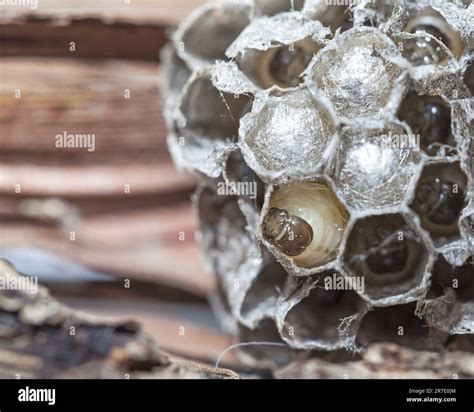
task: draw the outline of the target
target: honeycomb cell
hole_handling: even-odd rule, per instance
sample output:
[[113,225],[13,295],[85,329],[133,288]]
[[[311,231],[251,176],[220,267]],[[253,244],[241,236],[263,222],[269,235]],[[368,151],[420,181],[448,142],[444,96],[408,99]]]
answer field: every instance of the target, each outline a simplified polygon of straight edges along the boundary
[[242,116],[250,109],[251,101],[249,97],[244,95],[238,96],[221,92],[215,88],[209,77],[204,75],[196,78],[189,84],[183,96],[180,109],[186,120],[185,130],[190,131],[200,136],[211,139],[235,139],[238,135],[239,121]]
[[310,14],[315,19],[321,22],[325,26],[329,27],[333,33],[339,28],[343,31],[352,27],[352,16],[350,10],[347,5],[325,4],[327,3],[317,0],[315,1],[307,0],[304,8],[304,12]]
[[222,92],[213,85],[209,71],[196,72],[187,83],[178,104],[174,105],[172,98],[168,102],[168,119],[173,118],[172,131],[168,139],[170,149],[177,166],[186,170],[197,171],[209,177],[216,178],[220,176],[224,167],[225,156],[221,153],[224,149],[229,150],[234,147],[233,142],[238,135],[240,117],[251,107],[251,97],[244,95],[238,95]]
[[303,81],[302,75],[308,66],[312,58],[320,47],[318,44],[309,39],[305,39],[290,45],[279,45],[266,50],[248,50],[243,56],[239,56],[238,60],[238,64],[241,69],[255,84],[264,89],[268,89],[274,86],[284,89],[296,87]]
[[304,0],[254,0],[255,7],[257,15],[262,15],[271,16],[275,15],[279,13],[291,11],[298,11],[302,9],[304,4]]
[[242,304],[241,313],[242,317],[250,322],[254,322],[263,317],[268,317],[274,314],[276,307],[276,303],[285,285],[288,275],[284,268],[277,262],[273,259],[265,264],[261,269],[248,291]]
[[452,289],[455,293],[457,300],[463,302],[474,300],[474,258],[472,255],[463,266],[452,266],[440,255],[435,263],[432,273],[431,287],[427,297],[431,299],[437,298],[443,296],[448,289]]
[[418,14],[409,20],[405,29],[406,32],[421,34],[418,37],[405,40],[404,43],[403,54],[412,64],[417,65],[446,64],[448,60],[449,55],[436,40],[429,36],[423,35],[427,33],[442,42],[451,52],[457,59],[461,56],[465,46],[460,36],[453,30],[449,26],[441,15],[432,9],[429,9]]
[[163,52],[163,56],[165,71],[165,75],[166,79],[165,83],[165,87],[168,93],[174,93],[178,94],[183,88],[192,73],[184,61],[178,55],[175,48],[168,45]]
[[421,148],[429,155],[436,156],[441,146],[447,145],[455,147],[456,143],[451,132],[451,109],[447,103],[439,96],[421,96],[411,91],[407,96],[402,103],[398,115],[399,119],[407,123],[410,127],[415,135],[420,137]]
[[255,173],[247,164],[243,158],[240,151],[237,150],[231,153],[227,159],[225,171],[225,178],[227,181],[230,189],[235,188],[234,193],[243,199],[251,201],[255,205],[257,210],[261,210],[264,202],[265,190],[265,185]]
[[288,174],[306,172],[317,170],[324,159],[329,155],[330,143],[336,136],[336,123],[332,118],[329,111],[307,91],[302,90],[287,92],[275,92],[269,96],[257,97],[253,111],[242,119],[240,132],[241,136],[240,144],[244,157],[249,164],[260,176],[269,178],[275,172],[284,172]]
[[334,39],[333,43],[319,53],[313,62],[313,77],[316,87],[324,91],[331,101],[337,113],[341,118],[349,120],[360,117],[369,117],[381,114],[389,102],[397,83],[403,72],[401,68],[387,60],[384,56],[390,53],[394,55],[398,54],[395,44],[387,37],[376,29],[360,27],[348,30]]
[[349,235],[344,253],[344,264],[350,275],[364,282],[364,295],[375,304],[382,306],[387,302],[398,303],[403,303],[417,299],[426,287],[425,278],[429,263],[428,247],[405,218],[397,214],[364,217],[356,222]]
[[281,46],[285,46],[290,47],[303,40],[312,41],[319,44],[324,44],[330,34],[329,28],[325,27],[318,21],[310,18],[302,12],[287,12],[274,15],[270,17],[266,16],[254,18],[251,22],[242,32],[239,36],[229,47],[226,51],[226,56],[231,59],[236,59],[239,55],[244,56],[248,51],[257,50],[264,51]]
[[431,236],[437,245],[443,244],[459,236],[459,219],[463,210],[467,204],[466,196],[467,178],[458,163],[429,164],[424,170],[418,182],[414,200],[410,206],[420,217],[423,228],[430,232]]
[[391,123],[384,128],[347,128],[343,131],[339,147],[332,161],[329,170],[338,190],[338,194],[355,210],[364,210],[368,208],[376,208],[396,206],[404,202],[408,191],[413,185],[420,168],[420,157],[417,139],[409,132],[397,124]]
[[380,308],[376,308],[366,314],[361,323],[357,336],[358,342],[363,346],[368,346],[373,343],[382,342],[389,342],[397,344],[401,346],[407,346],[414,349],[423,350],[429,349],[429,330],[425,322],[415,315],[416,307],[416,303],[411,303]]
[[218,195],[214,187],[204,187],[198,194],[197,204],[200,221],[200,243],[210,261],[212,268],[220,277],[227,280],[227,289],[232,286],[236,273],[243,264],[253,258],[252,254],[257,252],[255,243],[246,230],[247,223],[238,205],[237,198],[233,196],[226,196]]
[[310,288],[309,292],[303,293],[305,297],[291,308],[286,314],[283,321],[282,336],[291,346],[304,348],[329,348],[333,349],[346,346],[354,335],[357,326],[356,317],[348,330],[340,329],[344,319],[348,320],[355,315],[364,313],[366,306],[362,299],[353,291],[345,278],[336,272],[326,272],[321,274]]
[[183,58],[188,57],[192,64],[194,60],[212,63],[216,60],[225,59],[225,52],[228,47],[246,26],[250,23],[249,8],[232,1],[222,1],[224,2],[211,4],[199,9],[182,24],[175,37],[175,43]]
[[324,264],[334,259],[337,255],[349,215],[344,207],[326,183],[322,182],[296,182],[277,186],[270,197],[268,208],[263,217],[261,230],[263,237],[281,253],[292,259],[297,266],[307,268],[313,268]]

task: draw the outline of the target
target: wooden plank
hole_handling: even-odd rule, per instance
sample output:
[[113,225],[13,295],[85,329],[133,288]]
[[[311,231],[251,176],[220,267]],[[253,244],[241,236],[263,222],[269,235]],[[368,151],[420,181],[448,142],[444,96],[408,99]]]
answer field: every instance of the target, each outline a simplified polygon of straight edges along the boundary
[[[106,0],[97,1],[93,0],[80,1],[68,0],[39,0],[39,7],[34,10],[28,7],[2,7],[2,16],[0,20],[0,56],[56,56],[74,58],[115,59],[134,59],[158,61],[160,48],[168,41],[168,29],[173,26],[204,0],[132,0],[128,1]],[[74,49],[70,48],[73,42]]]
[[[163,104],[159,95],[159,69],[154,63],[104,61],[93,63],[68,59],[12,58],[3,60],[0,87],[0,233],[0,245],[5,248],[37,248],[80,263],[102,272],[159,283],[204,296],[212,289],[214,282],[211,275],[203,270],[202,260],[194,239],[196,220],[188,201],[197,181],[192,176],[177,172],[170,159],[166,144],[166,127],[163,117]],[[91,152],[84,148],[57,148],[55,136],[62,133],[94,134],[95,150]],[[75,233],[75,241],[70,241],[70,231]],[[124,90],[130,91],[130,98],[125,97]],[[20,90],[20,98],[16,98],[15,92]]]
[[[73,161],[80,155],[89,163],[97,157],[101,164],[104,156],[114,159],[114,155],[122,153],[122,157],[139,156],[143,159],[168,157],[166,146],[166,126],[162,114],[164,105],[159,93],[160,72],[157,63],[103,62],[78,61],[73,59],[6,58],[2,60],[0,90],[0,150],[9,154],[1,159],[7,161],[11,155],[28,152],[67,157],[69,162]],[[95,134],[94,151],[84,148],[58,148],[56,135],[71,134]]]
[[195,180],[183,174],[178,174],[170,162],[164,164],[148,165],[115,165],[93,166],[87,168],[79,166],[43,166],[27,164],[5,165],[0,165],[0,193],[12,195],[19,186],[23,194],[29,196],[66,196],[70,197],[81,196],[104,196],[151,193],[164,192],[169,192],[178,188],[191,191]]
[[79,1],[75,0],[38,0],[38,8],[34,9],[30,7],[2,7],[2,20],[6,21],[14,19],[20,19],[31,15],[46,18],[54,18],[60,20],[74,19],[97,18],[107,21],[120,21],[140,23],[146,23],[165,22],[172,25],[175,24],[197,7],[207,2],[209,0],[83,0]]
[[[131,209],[114,213],[110,211],[105,214],[94,214],[84,217],[74,226],[65,230],[55,225],[40,225],[30,221],[21,220],[17,221],[0,220],[0,247],[9,248],[36,248],[46,250],[92,268],[100,272],[114,274],[124,278],[137,279],[163,284],[190,292],[205,297],[215,286],[214,277],[204,269],[201,253],[194,241],[194,234],[196,227],[195,215],[191,211],[189,204],[170,206],[166,208],[144,209]],[[75,240],[70,241],[70,230],[75,232]]]

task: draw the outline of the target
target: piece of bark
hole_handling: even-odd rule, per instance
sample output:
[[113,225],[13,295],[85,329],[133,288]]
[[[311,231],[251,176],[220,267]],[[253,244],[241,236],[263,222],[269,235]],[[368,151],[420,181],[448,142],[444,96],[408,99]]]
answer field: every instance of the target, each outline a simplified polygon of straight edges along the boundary
[[[60,296],[59,299],[75,309],[115,322],[122,321],[132,318],[140,323],[144,332],[155,340],[161,348],[172,356],[182,357],[214,365],[220,354],[233,344],[232,337],[191,317],[198,308],[197,305],[180,305],[181,310],[175,313],[160,311],[161,305],[156,302],[139,301],[131,299],[127,302],[122,300],[119,308],[116,301],[112,301],[105,299],[78,299],[74,297],[64,297]],[[233,351],[227,351],[220,362],[220,366],[233,369],[244,370],[249,369],[238,360]]]
[[3,285],[0,289],[0,378],[146,378],[238,378],[237,374],[231,371],[187,362],[173,362],[167,354],[161,351],[151,338],[140,331],[140,327],[135,322],[107,322],[72,310],[52,298],[44,287],[40,286],[34,291],[34,283],[25,283],[27,278],[18,274],[5,261],[0,261],[0,281]]
[[295,362],[283,368],[275,373],[277,378],[288,379],[437,379],[474,378],[474,354],[469,352],[449,352],[441,353],[422,351],[417,351],[390,343],[378,343],[368,347],[361,360],[339,363],[332,363],[317,359]]
[[[204,0],[134,0],[129,2],[109,0],[84,0],[79,2],[72,0],[40,0],[40,7],[33,10],[28,7],[6,7],[2,9],[0,36],[0,56],[59,56],[64,57],[106,59],[113,58],[150,60],[158,61],[160,48],[168,41],[167,30],[178,22],[193,9],[204,2]],[[75,44],[71,52],[71,42]]]

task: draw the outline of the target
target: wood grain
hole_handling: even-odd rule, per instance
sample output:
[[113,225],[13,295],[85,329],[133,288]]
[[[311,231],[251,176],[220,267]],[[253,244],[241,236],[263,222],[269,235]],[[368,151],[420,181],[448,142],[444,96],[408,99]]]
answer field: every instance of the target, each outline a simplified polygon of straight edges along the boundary
[[[57,56],[73,58],[114,59],[134,59],[158,61],[160,48],[168,41],[168,31],[196,7],[205,2],[201,0],[121,0],[80,1],[70,0],[39,0],[38,8],[34,9],[27,7],[2,7],[2,15],[0,19],[0,56]],[[70,48],[71,42],[74,42],[74,51]]]
[[[166,143],[166,127],[163,117],[163,104],[159,94],[159,70],[156,64],[132,62],[88,62],[65,59],[11,58],[4,61],[0,90],[0,245],[4,247],[33,247],[46,250],[106,273],[152,281],[179,288],[204,296],[212,289],[214,283],[211,275],[203,270],[201,255],[194,241],[196,220],[188,202],[197,182],[192,176],[176,171],[168,154]],[[63,132],[95,135],[95,150],[90,152],[83,148],[57,148],[54,136]],[[73,242],[68,239],[71,230],[76,234]],[[21,98],[15,98],[15,90],[21,90]],[[124,90],[130,91],[130,99],[124,98]]]
[[46,17],[59,19],[86,18],[99,18],[105,21],[122,21],[140,23],[147,23],[161,21],[170,24],[177,24],[182,18],[190,13],[197,7],[207,2],[206,0],[97,0],[39,0],[38,9],[33,9],[26,7],[5,7],[2,11],[2,17],[0,21],[7,21],[15,18],[18,19],[28,16]]

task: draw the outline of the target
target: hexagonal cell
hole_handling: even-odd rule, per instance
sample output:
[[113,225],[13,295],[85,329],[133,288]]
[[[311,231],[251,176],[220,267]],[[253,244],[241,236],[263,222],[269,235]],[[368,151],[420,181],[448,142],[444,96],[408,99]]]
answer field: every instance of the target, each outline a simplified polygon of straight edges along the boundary
[[305,13],[309,14],[315,19],[321,22],[325,26],[329,27],[333,33],[339,28],[343,31],[349,29],[352,25],[350,8],[346,5],[328,4],[326,2],[318,0],[307,0],[303,9]]
[[329,154],[331,141],[336,138],[336,122],[324,105],[319,102],[306,90],[297,90],[289,92],[274,92],[269,96],[259,96],[256,100],[253,111],[242,119],[241,126],[241,139],[240,144],[244,157],[251,167],[262,177],[270,177],[276,172],[284,173],[288,175],[317,170]]
[[241,309],[241,316],[246,319],[251,323],[255,321],[271,315],[276,311],[276,303],[285,285],[288,275],[284,268],[276,261],[272,259],[263,266],[248,291],[243,302]]
[[458,163],[440,163],[426,166],[418,182],[414,200],[410,206],[418,215],[420,218],[423,228],[430,232],[432,238],[437,246],[447,243],[451,240],[456,239],[459,235],[459,219],[463,210],[467,205],[466,193],[467,185],[467,178],[465,174],[461,169]]
[[333,349],[350,346],[358,325],[357,319],[367,310],[365,302],[352,290],[348,280],[338,273],[326,272],[315,278],[315,282],[304,293],[304,297],[293,306],[286,314],[283,320],[283,326],[280,332],[282,336],[292,347],[305,348],[318,348]]
[[212,63],[216,60],[225,59],[225,52],[228,47],[240,33],[250,23],[250,8],[234,1],[221,1],[223,2],[207,4],[198,9],[183,22],[175,36],[175,44],[181,55],[184,59],[202,61]]
[[256,251],[255,241],[249,238],[246,228],[247,223],[238,205],[236,197],[218,195],[214,187],[203,187],[198,195],[197,203],[200,222],[200,242],[205,254],[211,261],[212,268],[221,278],[226,279],[228,284],[223,285],[225,290],[232,286],[232,282],[239,267],[249,259],[250,255]]
[[306,69],[314,55],[322,46],[308,38],[296,42],[290,45],[279,45],[266,50],[249,49],[244,55],[240,55],[237,59],[238,65],[243,72],[257,85],[263,89],[268,89],[274,86],[284,89],[296,87],[303,82],[303,73]]
[[429,330],[426,326],[425,322],[415,315],[416,307],[416,303],[412,303],[381,308],[377,308],[367,313],[362,321],[357,335],[357,339],[360,344],[364,346],[368,346],[373,343],[380,342],[388,342],[395,343],[399,345],[421,350],[429,348]]
[[426,273],[430,261],[427,246],[416,232],[411,223],[399,214],[391,214],[387,215],[371,216],[357,221],[352,229],[347,241],[344,256],[344,264],[350,274],[358,279],[364,278],[364,294],[375,305],[383,306],[387,304],[404,303],[415,300],[420,297],[426,287]]
[[459,58],[462,55],[465,45],[462,39],[447,23],[440,13],[430,8],[426,9],[412,17],[408,22],[404,30],[409,33],[420,34],[416,38],[404,39],[403,56],[415,66],[437,64],[446,64],[449,58],[449,54],[435,39],[439,40],[442,44],[448,48],[455,58]]
[[472,301],[474,300],[474,258],[472,255],[463,266],[453,266],[448,263],[443,256],[439,256],[433,268],[431,282],[431,287],[427,296],[430,299],[434,299],[445,295],[446,291],[451,288],[454,292],[457,300],[461,302]]
[[403,203],[407,196],[407,190],[412,187],[420,169],[420,156],[418,152],[417,143],[409,132],[395,123],[390,123],[384,128],[346,128],[343,133],[339,147],[329,167],[330,173],[334,180],[340,196],[346,200],[347,204],[356,210],[364,210],[368,208],[377,208],[395,206]]
[[162,56],[164,71],[166,92],[176,94],[180,93],[187,81],[191,75],[191,71],[183,60],[178,55],[175,48],[168,44],[163,51]]
[[235,139],[238,135],[239,122],[241,117],[250,109],[251,103],[251,99],[246,95],[236,96],[222,92],[215,88],[211,80],[208,75],[202,75],[197,77],[189,84],[182,98],[180,109],[186,120],[185,130],[193,134],[212,139]]
[[389,54],[394,55],[398,54],[395,44],[386,36],[376,29],[365,27],[359,27],[348,30],[334,39],[334,41],[318,54],[312,64],[312,76],[318,88],[324,91],[331,101],[338,115],[344,119],[351,120],[355,118],[375,116],[382,113],[389,102],[395,89],[404,73],[401,68],[387,60],[385,56]]
[[264,202],[265,190],[265,185],[255,173],[247,164],[243,158],[241,152],[237,150],[229,154],[224,172],[224,178],[227,182],[229,189],[233,191],[235,195],[254,204],[256,210],[261,210]]
[[275,322],[271,319],[263,319],[255,329],[249,329],[242,325],[239,326],[239,339],[244,345],[237,348],[236,353],[242,361],[250,365],[272,369],[286,365],[293,360],[298,352],[290,348],[281,338],[276,327]]
[[268,209],[262,217],[261,223],[262,237],[280,253],[293,261],[297,266],[305,268],[313,268],[324,264],[332,260],[337,256],[345,227],[349,216],[344,207],[328,185],[324,182],[308,181],[280,185],[275,188],[269,199]]
[[429,155],[434,156],[438,154],[443,155],[440,149],[446,145],[451,146],[451,151],[455,150],[456,143],[451,132],[451,107],[439,96],[420,96],[414,92],[410,92],[403,101],[398,113],[398,117],[409,125],[415,135],[420,136],[420,140],[421,148]]
[[304,4],[305,0],[254,0],[255,8],[257,15],[261,15],[272,16],[279,13],[291,11],[298,11],[302,9]]

